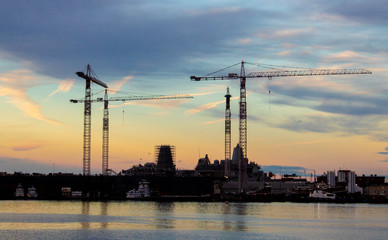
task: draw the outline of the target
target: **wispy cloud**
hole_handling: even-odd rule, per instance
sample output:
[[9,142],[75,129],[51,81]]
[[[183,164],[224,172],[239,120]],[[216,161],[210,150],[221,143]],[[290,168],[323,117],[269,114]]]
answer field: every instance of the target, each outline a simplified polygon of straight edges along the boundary
[[212,121],[208,121],[200,123],[202,125],[209,125],[225,121],[225,119],[221,118],[223,119],[219,119]]
[[[378,152],[378,154],[384,155],[388,155],[388,146],[387,148],[386,146],[385,151],[381,152]],[[381,160],[379,161],[381,162],[387,162],[388,164],[388,158]]]
[[320,140],[316,140],[314,141],[298,142],[289,143],[279,144],[275,145],[279,147],[280,146],[285,146],[300,145],[306,145],[320,143],[325,142]]
[[292,51],[288,50],[280,52],[276,55],[283,56],[288,56],[292,54]]
[[126,76],[121,80],[113,82],[110,84],[109,85],[109,90],[110,90],[112,94],[114,94],[121,89],[122,86],[134,77],[132,76]]
[[8,102],[12,104],[17,108],[24,112],[27,116],[53,124],[60,124],[60,122],[47,117],[42,114],[41,110],[41,106],[30,98],[27,94],[27,90],[28,88],[39,84],[36,79],[32,72],[25,70],[15,70],[0,75],[0,96],[4,96],[8,97],[9,101]]
[[14,146],[12,149],[15,151],[28,151],[37,149],[42,147],[44,145],[40,144],[26,144],[22,145]]
[[314,28],[310,27],[306,28],[296,28],[284,29],[275,31],[269,30],[265,30],[256,35],[261,38],[272,39],[286,39],[302,37],[302,36],[313,33],[315,30]]
[[40,105],[39,105],[28,96],[25,89],[0,88],[0,96],[7,96],[9,99],[9,103],[13,104],[14,106],[24,112],[27,116],[53,124],[60,124],[60,122],[47,117],[42,114]]
[[386,147],[384,152],[378,152],[378,154],[387,155],[388,155],[388,147]]
[[[20,171],[30,173],[36,172],[39,173],[51,173],[52,171],[52,165],[50,164],[45,163],[32,159],[28,159],[16,158],[4,156],[0,156],[0,163],[2,167],[2,171],[12,172],[15,171]],[[55,163],[55,171],[58,172],[71,172],[75,173],[79,172],[79,167],[66,166],[61,164],[60,164]]]
[[[208,103],[194,108],[186,111],[183,113],[190,114],[195,114],[199,112],[200,112],[214,108],[218,105],[226,102],[223,100],[221,101]],[[239,99],[239,97],[234,97],[230,99],[232,100]]]
[[375,62],[379,60],[379,58],[375,57],[366,56],[354,51],[352,51],[346,50],[348,51],[344,51],[336,53],[331,54],[323,58],[323,61],[332,63],[333,62],[343,62],[341,61],[348,62],[355,62],[357,59],[357,61],[366,62]]
[[201,96],[205,95],[214,94],[218,92],[205,92],[203,93],[199,93],[189,94],[192,96]]
[[60,84],[59,84],[57,89],[49,94],[48,97],[50,97],[60,92],[67,92],[71,89],[74,84],[74,80],[63,80],[65,81],[61,81]]
[[240,44],[245,45],[249,45],[250,44],[252,39],[248,38],[240,38],[236,40],[238,41],[237,42]]
[[213,102],[202,105],[189,110],[185,111],[185,113],[190,114],[195,114],[199,112],[200,112],[214,108],[218,105],[222,103],[225,103],[224,99],[223,101]]
[[242,9],[243,8],[239,7],[233,6],[235,7],[226,7],[214,8],[210,10],[210,13],[224,14],[240,12]]
[[306,171],[311,171],[311,169],[307,169],[303,167],[297,166],[283,166],[275,165],[271,165],[269,166],[262,166],[263,171],[266,172],[270,172],[279,174],[301,174],[301,175],[306,173]]

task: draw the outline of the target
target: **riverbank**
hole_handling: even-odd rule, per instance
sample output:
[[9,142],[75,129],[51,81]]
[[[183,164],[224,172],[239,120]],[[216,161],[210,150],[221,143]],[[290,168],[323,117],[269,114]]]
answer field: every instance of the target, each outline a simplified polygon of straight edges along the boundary
[[[153,176],[147,177],[151,191],[151,196],[147,197],[131,199],[127,199],[127,192],[133,189],[137,189],[139,184],[143,179],[135,176],[104,176],[100,175],[96,176],[68,175],[61,174],[59,175],[16,175],[0,176],[0,200],[30,199],[43,200],[84,200],[88,201],[101,200],[133,200],[167,202],[297,202],[301,203],[316,202],[355,203],[388,203],[388,199],[383,196],[368,196],[360,194],[351,194],[347,193],[337,194],[336,200],[324,199],[317,200],[309,198],[309,192],[276,194],[268,192],[258,192],[243,194],[222,193],[219,186],[223,184],[222,179],[210,177],[201,177]],[[36,195],[30,193],[32,188]]]

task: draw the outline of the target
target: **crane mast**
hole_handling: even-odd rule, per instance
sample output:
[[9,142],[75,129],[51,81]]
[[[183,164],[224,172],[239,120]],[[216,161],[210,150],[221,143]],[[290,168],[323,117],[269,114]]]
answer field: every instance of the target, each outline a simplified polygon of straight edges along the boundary
[[226,101],[225,120],[225,167],[225,177],[229,177],[230,175],[230,171],[231,151],[231,120],[230,101],[231,95],[229,91],[229,86],[227,89],[227,94],[225,95]]
[[[84,113],[84,125],[83,146],[83,175],[90,175],[90,161],[91,135],[91,85],[91,81],[87,79],[86,80],[85,94]],[[87,76],[91,75],[90,74],[90,67],[88,64],[87,69]]]
[[107,89],[105,89],[104,102],[103,121],[103,137],[102,156],[102,174],[104,175],[108,175],[108,163],[109,143],[109,115],[108,102],[108,98]]
[[[104,102],[103,123],[103,133],[102,156],[102,174],[107,175],[112,171],[109,167],[109,101],[117,101],[122,102],[140,100],[150,100],[179,99],[183,99],[194,98],[190,95],[185,94],[177,95],[158,95],[138,96],[118,97],[114,97],[108,98],[107,89],[105,89],[105,93],[104,98],[88,99],[77,100],[71,99],[70,102],[73,103],[84,103],[89,102],[89,104],[97,102]],[[89,137],[90,135],[90,121],[89,123]],[[90,156],[89,158],[89,170],[90,168]],[[89,150],[89,157],[90,155],[90,148]]]
[[244,62],[243,60],[241,64],[240,77],[240,97],[239,120],[239,143],[242,150],[242,155],[239,150],[238,160],[239,168],[239,192],[245,193],[247,188],[247,176],[246,171],[248,158],[247,160],[247,112],[246,89],[246,80]]
[[85,94],[84,109],[84,124],[83,147],[83,175],[90,175],[90,160],[91,156],[90,152],[91,144],[91,83],[93,82],[105,88],[109,87],[104,83],[93,76],[93,72],[89,63],[86,68],[86,73],[82,72],[75,72],[79,77],[86,80]]
[[[246,62],[242,61],[241,63],[240,76],[236,73],[230,73],[226,76],[192,76],[189,78],[193,81],[224,80],[240,80],[240,95],[239,134],[239,143],[242,150],[242,157],[239,153],[239,193],[246,193],[247,187],[247,164],[248,160],[247,149],[247,113],[246,90],[246,78],[261,78],[265,77],[271,79],[272,77],[303,76],[328,75],[362,74],[369,74],[373,73],[364,69],[311,69],[307,70],[285,71],[254,72],[252,72],[247,75],[245,73],[245,69],[244,65]],[[238,65],[236,64],[232,65],[232,66],[222,69],[223,70]],[[216,73],[220,71],[216,71]]]

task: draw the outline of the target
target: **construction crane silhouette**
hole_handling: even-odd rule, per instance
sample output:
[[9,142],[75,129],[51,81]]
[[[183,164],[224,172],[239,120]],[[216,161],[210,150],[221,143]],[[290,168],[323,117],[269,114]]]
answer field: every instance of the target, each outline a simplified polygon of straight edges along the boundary
[[[109,102],[114,101],[125,102],[129,101],[146,100],[156,100],[179,99],[184,99],[193,98],[192,96],[187,94],[175,95],[143,95],[120,97],[112,97],[108,98],[108,89],[105,89],[105,93],[104,98],[99,98],[87,100],[86,99],[78,100],[71,99],[70,102],[75,103],[84,103],[88,100],[90,103],[99,102],[104,102],[103,125],[103,134],[102,157],[102,174],[107,175],[112,171],[109,167]],[[89,159],[90,162],[90,156]]]
[[[246,171],[248,159],[247,152],[247,117],[246,86],[246,78],[268,78],[270,79],[274,77],[304,76],[327,75],[363,74],[369,74],[373,73],[364,69],[319,69],[297,70],[258,72],[252,72],[247,75],[245,73],[245,66],[244,68],[245,61],[241,61],[241,62],[219,70],[204,76],[192,76],[189,78],[193,81],[222,80],[240,80],[240,87],[239,130],[239,144],[242,149],[242,157],[239,153],[239,193],[246,193],[247,187],[247,175]],[[240,75],[236,73],[230,73],[226,76],[209,76],[238,65],[241,64]]]
[[85,72],[76,72],[77,76],[86,80],[85,94],[84,107],[84,118],[83,153],[83,175],[90,175],[90,158],[91,136],[91,83],[93,82],[105,88],[105,89],[109,87],[99,79],[93,71],[89,63],[86,68]]

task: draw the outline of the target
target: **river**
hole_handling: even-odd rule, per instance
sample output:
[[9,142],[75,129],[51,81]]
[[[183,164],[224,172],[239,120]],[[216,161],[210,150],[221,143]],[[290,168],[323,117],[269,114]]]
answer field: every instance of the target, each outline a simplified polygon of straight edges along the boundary
[[130,201],[87,202],[77,201],[0,201],[0,239],[19,239],[23,240],[42,239],[183,239],[319,239],[386,239],[388,235],[388,205],[312,203],[256,203],[188,202],[152,202]]

